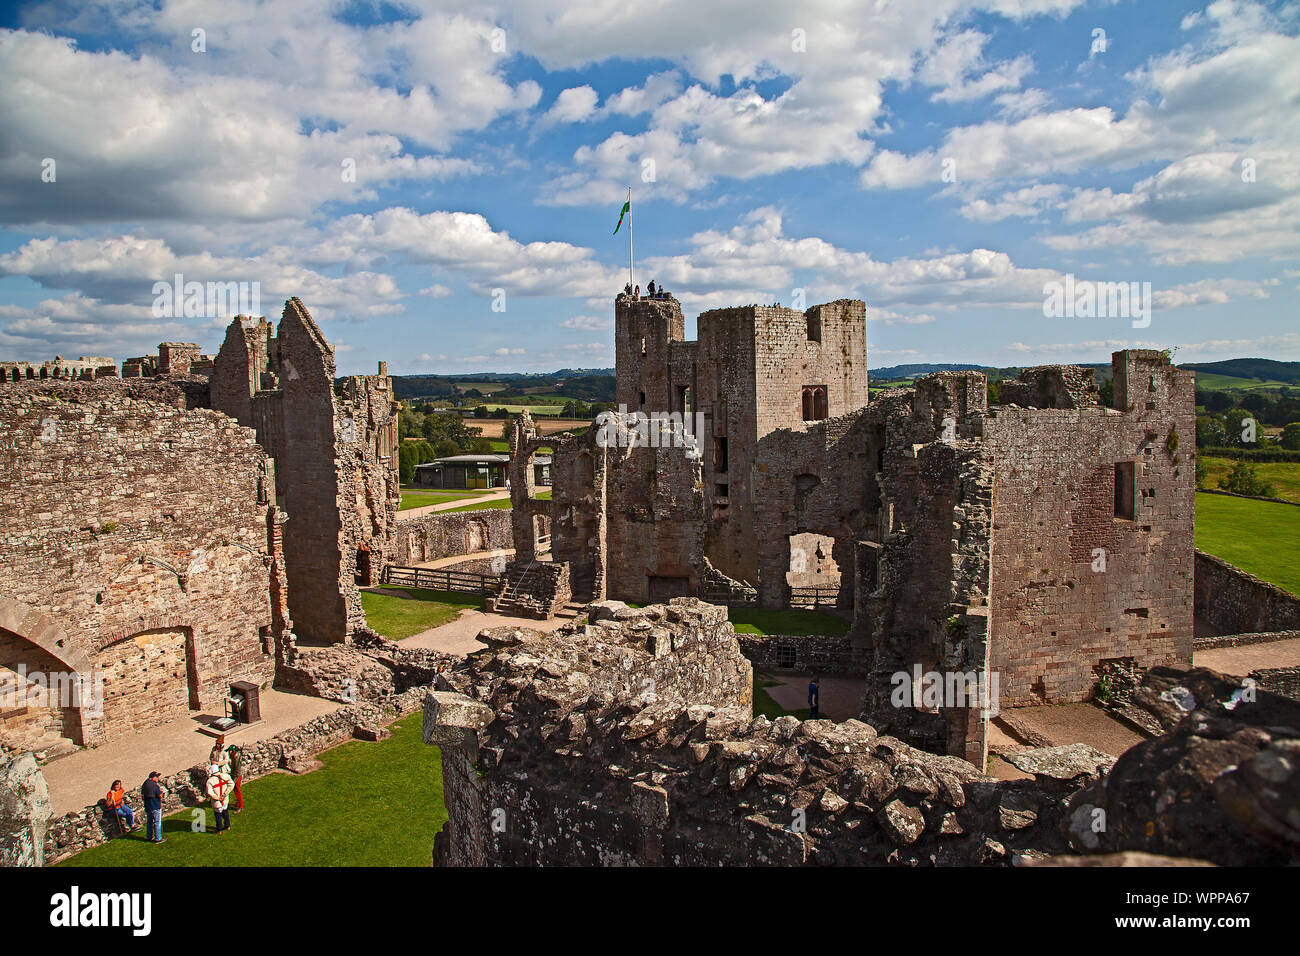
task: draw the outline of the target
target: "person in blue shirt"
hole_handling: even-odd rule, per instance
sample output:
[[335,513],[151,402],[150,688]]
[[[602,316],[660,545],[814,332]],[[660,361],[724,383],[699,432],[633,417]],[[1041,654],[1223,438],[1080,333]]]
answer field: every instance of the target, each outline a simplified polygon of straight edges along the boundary
[[819,714],[820,695],[819,688],[819,678],[815,677],[809,682],[808,689],[809,719],[819,719]]

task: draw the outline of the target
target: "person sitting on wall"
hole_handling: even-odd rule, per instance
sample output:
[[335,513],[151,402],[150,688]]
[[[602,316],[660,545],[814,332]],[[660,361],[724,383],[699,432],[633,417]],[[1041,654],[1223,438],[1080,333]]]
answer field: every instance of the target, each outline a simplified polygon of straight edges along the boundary
[[133,832],[140,829],[140,825],[135,822],[133,809],[126,803],[126,795],[122,785],[122,780],[114,780],[107,794],[105,801],[108,810],[120,819],[125,821],[129,831]]
[[629,282],[625,287],[623,291],[624,294],[630,296],[632,295],[632,286]]
[[634,287],[633,295],[634,299],[640,300],[640,288],[639,284]]

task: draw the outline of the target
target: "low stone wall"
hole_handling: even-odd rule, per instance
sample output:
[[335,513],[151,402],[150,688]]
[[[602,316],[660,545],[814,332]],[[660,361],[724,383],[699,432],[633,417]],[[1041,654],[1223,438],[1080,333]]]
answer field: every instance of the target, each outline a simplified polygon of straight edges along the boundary
[[758,669],[771,670],[786,670],[824,675],[864,676],[866,667],[854,659],[853,648],[849,637],[737,634],[742,654]]
[[1288,640],[1300,639],[1300,630],[1287,630],[1256,633],[1234,634],[1227,634],[1197,638],[1194,642],[1194,651],[1200,651],[1221,648],[1253,645]]
[[510,549],[514,547],[510,509],[483,509],[464,512],[436,512],[409,519],[400,518],[394,529],[396,564],[407,566],[454,556],[496,549]]
[[1231,635],[1300,629],[1300,597],[1259,579],[1216,557],[1197,550],[1195,556],[1194,610],[1196,614],[1222,633]]
[[1300,506],[1300,502],[1292,501],[1283,498],[1250,495],[1246,495],[1225,490],[1219,489],[1198,488],[1197,493],[1211,494],[1242,498],[1253,500],[1270,502],[1295,506]]
[[1255,681],[1258,687],[1269,692],[1300,702],[1300,666],[1259,669],[1251,672],[1248,676]]
[[[341,707],[273,737],[247,746],[244,750],[243,780],[247,781],[290,766],[356,737],[376,739],[379,726],[420,709],[426,690],[419,686],[379,704],[364,702]],[[105,842],[117,835],[115,826],[97,804],[50,821],[46,835],[45,860],[48,865]],[[197,765],[165,778],[162,783],[168,794],[163,803],[163,816],[188,807],[208,806],[203,791],[207,769]],[[139,811],[138,785],[132,784],[131,805]]]

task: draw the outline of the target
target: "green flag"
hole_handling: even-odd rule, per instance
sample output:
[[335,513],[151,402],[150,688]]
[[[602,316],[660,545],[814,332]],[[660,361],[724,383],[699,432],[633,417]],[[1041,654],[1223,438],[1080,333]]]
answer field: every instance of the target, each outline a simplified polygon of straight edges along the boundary
[[623,204],[616,227],[613,234],[617,234],[621,225],[625,215],[629,213],[630,209],[630,200]]

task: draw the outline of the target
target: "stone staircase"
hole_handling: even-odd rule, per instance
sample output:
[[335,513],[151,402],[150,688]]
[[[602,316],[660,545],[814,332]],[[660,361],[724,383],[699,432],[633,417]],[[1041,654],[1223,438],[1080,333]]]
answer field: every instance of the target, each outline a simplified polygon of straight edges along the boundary
[[513,561],[507,566],[501,589],[494,597],[488,599],[486,609],[499,614],[543,620],[556,616],[568,609],[572,596],[567,562],[533,561],[527,562]]

